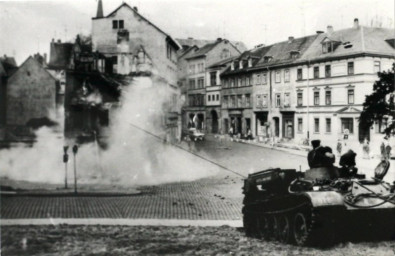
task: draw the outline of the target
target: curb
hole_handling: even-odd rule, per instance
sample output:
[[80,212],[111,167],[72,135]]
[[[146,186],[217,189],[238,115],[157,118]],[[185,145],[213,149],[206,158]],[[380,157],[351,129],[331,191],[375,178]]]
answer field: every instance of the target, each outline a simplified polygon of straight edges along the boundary
[[239,227],[243,227],[243,224],[241,220],[198,220],[176,219],[119,219],[105,218],[101,219],[93,218],[76,219],[54,218],[56,219],[51,218],[47,219],[0,219],[0,226],[4,226],[45,225],[51,225],[55,226],[60,225],[90,225],[123,226],[184,226],[207,227],[218,227],[222,226]]

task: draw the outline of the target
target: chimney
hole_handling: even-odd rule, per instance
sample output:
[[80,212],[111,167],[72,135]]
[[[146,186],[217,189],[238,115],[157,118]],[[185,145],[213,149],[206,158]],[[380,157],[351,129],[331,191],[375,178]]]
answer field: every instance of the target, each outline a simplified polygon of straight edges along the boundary
[[136,6],[134,7],[132,8],[137,12],[138,12],[138,8]]
[[103,16],[103,9],[102,0],[99,0],[98,3],[97,13],[96,18],[103,18],[104,14]]
[[58,38],[57,43],[61,43],[61,39],[59,39]]
[[324,33],[324,31],[316,31],[316,34],[320,34]]
[[291,42],[295,39],[294,38],[293,36],[289,36],[288,39],[288,43],[293,43]]
[[218,42],[222,40],[222,38],[217,38],[217,40]]
[[55,39],[53,37],[51,43],[55,43]]
[[359,28],[359,22],[358,18],[356,18],[354,19],[353,28],[357,28],[355,29]]
[[327,33],[328,35],[332,34],[334,30],[333,31],[333,26],[329,25],[327,27]]

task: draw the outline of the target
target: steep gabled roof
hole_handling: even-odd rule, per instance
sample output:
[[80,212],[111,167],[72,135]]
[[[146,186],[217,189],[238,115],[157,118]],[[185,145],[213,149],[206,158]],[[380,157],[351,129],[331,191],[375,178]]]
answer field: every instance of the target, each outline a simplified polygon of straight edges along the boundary
[[31,60],[31,61],[46,73],[47,73],[49,77],[53,79],[55,81],[57,80],[47,69],[42,66],[42,64],[37,61],[34,57],[30,56],[12,73],[14,74],[10,75],[9,79],[11,79],[14,75],[18,74],[18,71]]
[[117,8],[112,12],[106,16],[104,17],[93,17],[92,19],[94,20],[99,19],[108,18],[115,14],[117,11],[123,7],[129,8],[132,11],[136,14],[142,19],[158,30],[158,31],[167,36],[167,38],[166,38],[170,44],[171,44],[178,50],[182,48],[177,41],[176,42],[173,38],[158,27],[143,16],[135,9],[131,7],[131,6],[124,2]]
[[[207,44],[209,44],[213,43],[218,40],[212,40],[200,39],[189,38],[185,39],[176,39],[179,43],[181,45],[184,47],[184,46],[188,46],[190,47],[195,45],[200,48]],[[239,41],[229,41],[240,51],[238,52],[243,52],[247,50],[247,48],[243,42]]]
[[[325,33],[320,34],[301,58],[303,60],[314,60],[347,56],[358,54],[376,54],[392,56],[394,55],[394,48],[385,40],[393,36],[393,30],[382,28],[378,28],[359,26],[356,27],[334,31],[329,35]],[[332,52],[324,53],[323,54],[321,42],[326,38],[330,38],[335,39],[341,43]]]
[[[270,48],[260,60],[256,65],[256,67],[263,67],[290,63],[297,62],[312,44],[314,42],[318,35],[305,36],[307,37],[296,38],[289,41],[285,41],[273,44]],[[299,56],[293,58],[291,54],[299,52]],[[264,56],[272,58],[268,63]]]
[[217,46],[219,44],[223,42],[228,43],[232,46],[240,53],[240,52],[232,43],[225,39],[217,39],[215,42],[209,43],[205,45],[198,50],[193,54],[186,58],[187,59],[199,58],[204,56]]

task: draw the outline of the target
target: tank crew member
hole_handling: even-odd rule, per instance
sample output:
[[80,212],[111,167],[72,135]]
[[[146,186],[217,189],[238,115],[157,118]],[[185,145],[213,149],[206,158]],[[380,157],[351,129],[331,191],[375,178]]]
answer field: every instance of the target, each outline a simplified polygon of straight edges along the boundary
[[314,149],[310,151],[308,155],[308,161],[310,168],[329,167],[333,167],[333,163],[335,162],[335,157],[330,147],[325,147],[321,146],[320,141],[321,140],[314,140],[311,142]]
[[340,171],[340,175],[343,177],[352,177],[356,175],[358,170],[359,169],[354,166],[356,166],[355,157],[356,159],[356,154],[354,151],[350,150],[349,150],[344,154],[342,155],[340,159],[339,164],[341,167],[339,171]]

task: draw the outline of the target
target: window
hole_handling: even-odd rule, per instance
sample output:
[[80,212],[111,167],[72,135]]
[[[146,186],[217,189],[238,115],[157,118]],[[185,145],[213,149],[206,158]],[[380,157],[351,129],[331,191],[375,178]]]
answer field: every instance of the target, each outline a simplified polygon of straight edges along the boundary
[[231,97],[231,107],[235,107],[236,105],[236,97],[237,96],[233,95]]
[[233,87],[235,86],[234,82],[235,84],[235,79],[231,78],[233,79],[230,79],[230,86]]
[[298,80],[302,80],[303,78],[302,69],[300,68],[298,69],[297,70],[297,78]]
[[319,95],[319,91],[314,91],[314,105],[319,105],[320,103]]
[[327,105],[331,105],[331,91],[326,91],[325,94],[325,104]]
[[198,78],[198,84],[197,88],[200,88],[198,89],[203,88],[204,88],[204,78],[202,77],[200,78]]
[[240,78],[238,78],[238,82],[237,86],[240,87],[242,86],[242,79]]
[[195,65],[189,65],[189,73],[192,74],[195,72]]
[[280,107],[281,105],[281,95],[280,94],[276,94],[275,108],[276,107]]
[[118,29],[118,20],[114,20],[112,21],[113,25],[113,29]]
[[208,95],[208,101],[211,101],[211,95]]
[[326,133],[331,133],[331,118],[326,118]]
[[248,60],[248,67],[252,67],[252,60],[250,57]]
[[198,65],[198,71],[199,73],[204,72],[204,65],[205,64],[201,63],[199,64]]
[[195,90],[195,82],[196,84],[195,79],[190,79],[189,82],[189,89],[193,90],[194,88]]
[[330,65],[326,65],[325,68],[325,77],[331,77],[331,66]]
[[348,71],[348,75],[350,75],[354,74],[354,62],[348,62],[348,69],[347,69]]
[[216,101],[219,101],[219,94],[217,94],[216,97]]
[[276,83],[280,83],[281,81],[281,72],[280,71],[276,71],[275,76],[275,81]]
[[262,76],[262,82],[263,84],[267,84],[267,73],[263,73]]
[[335,47],[334,48],[333,42],[326,42],[322,44],[322,49],[323,53],[326,53],[333,52]]
[[303,119],[302,118],[298,118],[298,123],[297,130],[298,128],[298,133],[302,133],[303,131]]
[[267,107],[268,106],[267,95],[265,94],[263,95],[262,96],[262,105],[263,107]]
[[240,107],[238,108],[242,107],[242,95],[237,95],[237,107]]
[[246,79],[243,75],[241,82],[241,86],[245,86],[246,84]]
[[319,118],[314,118],[314,131],[315,133],[319,133],[320,127],[318,126],[320,126],[319,122]]
[[248,75],[246,78],[246,86],[249,86],[250,84],[250,78]]
[[223,79],[222,82],[224,88],[227,88],[228,86],[228,79]]
[[261,78],[260,74],[257,75],[256,84],[261,84]]
[[290,107],[290,93],[285,93],[284,98],[284,107]]
[[285,69],[284,74],[284,82],[289,82],[290,80],[290,70],[289,69]]
[[227,108],[228,106],[228,96],[224,96],[223,99],[223,104],[224,108]]
[[381,72],[381,65],[380,61],[374,61],[374,73]]
[[302,106],[303,104],[303,93],[302,92],[298,92],[297,95],[297,104],[298,106]]
[[256,107],[258,107],[258,108],[263,106],[263,99],[261,94],[257,94],[256,97]]
[[123,29],[124,27],[124,20],[119,20],[119,29]]
[[216,81],[216,72],[210,72],[210,84],[211,86],[215,86],[217,84]]
[[341,118],[341,130],[343,134],[347,128],[347,130],[348,130],[351,135],[353,132],[353,118]]
[[348,104],[354,104],[354,89],[349,89],[348,92]]
[[245,97],[245,105],[246,107],[250,107],[251,105],[251,99],[250,94],[246,94]]
[[317,66],[315,67],[314,68],[314,77],[315,79],[319,78],[319,67]]
[[241,59],[239,62],[239,69],[243,69],[243,62]]

